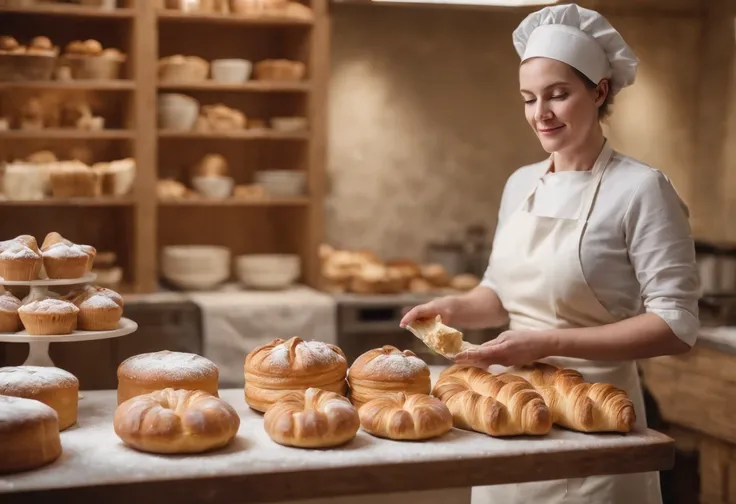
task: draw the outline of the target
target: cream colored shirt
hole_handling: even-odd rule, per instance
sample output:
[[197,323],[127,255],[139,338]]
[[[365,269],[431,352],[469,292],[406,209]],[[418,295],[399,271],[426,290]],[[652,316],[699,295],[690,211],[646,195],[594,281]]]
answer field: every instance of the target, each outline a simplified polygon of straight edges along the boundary
[[[580,245],[581,265],[587,282],[599,302],[617,319],[622,320],[644,312],[655,313],[664,319],[678,337],[690,345],[695,343],[699,328],[698,308],[699,282],[687,209],[664,174],[636,160],[615,152],[604,174],[601,186]],[[519,209],[523,201],[538,183],[537,191],[530,202],[529,211],[538,216],[573,218],[577,215],[585,188],[592,178],[591,172],[570,172],[548,173],[549,160],[518,169],[508,180],[504,189],[499,214],[499,229],[508,216]],[[493,272],[488,268],[481,285],[494,289]]]

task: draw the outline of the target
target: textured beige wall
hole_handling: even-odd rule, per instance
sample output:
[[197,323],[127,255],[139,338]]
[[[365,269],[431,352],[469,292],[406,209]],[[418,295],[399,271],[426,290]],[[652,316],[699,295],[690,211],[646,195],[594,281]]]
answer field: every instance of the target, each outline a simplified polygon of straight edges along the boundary
[[[369,248],[385,256],[412,256],[419,259],[427,242],[460,233],[468,224],[483,222],[493,230],[504,182],[518,166],[542,159],[545,155],[525,121],[517,81],[518,59],[511,44],[511,34],[522,16],[510,13],[371,6],[334,6],[332,73],[329,124],[329,164],[330,188],[327,203],[327,240],[339,246]],[[628,16],[610,18],[635,48],[643,62],[638,84],[620,94],[608,133],[615,147],[663,170],[670,175],[684,199],[690,201],[690,177],[696,160],[695,137],[697,112],[699,19],[680,17],[646,19]]]

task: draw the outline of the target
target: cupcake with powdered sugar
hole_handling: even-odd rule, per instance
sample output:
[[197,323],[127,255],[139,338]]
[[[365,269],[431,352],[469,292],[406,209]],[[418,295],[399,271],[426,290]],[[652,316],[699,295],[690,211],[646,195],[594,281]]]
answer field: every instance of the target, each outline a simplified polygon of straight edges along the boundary
[[18,299],[9,292],[5,292],[0,297],[0,333],[11,333],[19,331],[21,328],[21,323],[18,313],[21,303]]
[[43,263],[46,273],[50,279],[70,279],[83,277],[88,271],[91,251],[88,251],[82,246],[75,244],[64,238],[57,233],[49,233],[46,237],[42,245],[41,250],[43,257]]
[[43,263],[40,255],[23,241],[17,238],[10,240],[0,242],[0,277],[8,281],[30,281],[38,278]]
[[22,323],[29,335],[63,335],[72,333],[77,323],[77,317],[80,309],[72,303],[58,299],[48,298],[34,301],[22,306],[17,310]]

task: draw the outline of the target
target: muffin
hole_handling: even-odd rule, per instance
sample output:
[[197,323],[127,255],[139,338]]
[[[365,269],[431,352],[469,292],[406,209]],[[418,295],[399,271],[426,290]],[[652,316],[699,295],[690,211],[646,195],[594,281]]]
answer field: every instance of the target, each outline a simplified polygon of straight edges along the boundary
[[96,286],[87,285],[87,286],[75,289],[71,291],[62,298],[65,300],[71,302],[76,305],[78,303],[77,299],[83,297],[88,297],[92,295],[98,295],[103,296],[115,302],[119,307],[123,308],[124,304],[123,297],[115,291],[107,288]]
[[80,310],[73,304],[63,300],[47,298],[42,300],[33,301],[28,304],[22,306],[17,310],[21,320],[26,330],[29,335],[58,335],[71,334],[77,322],[77,317]]
[[15,240],[8,240],[10,241],[0,242],[0,277],[8,281],[30,281],[38,278],[43,262],[40,255],[21,241]]
[[21,323],[18,313],[21,303],[18,299],[9,292],[5,292],[0,297],[0,333],[12,333],[21,330]]
[[93,331],[104,331],[117,329],[123,312],[122,307],[109,297],[91,290],[75,298],[74,304],[79,310],[77,321],[77,327],[80,330]]
[[88,274],[92,269],[95,260],[96,254],[96,249],[89,245],[80,245],[80,248],[87,254],[88,258],[87,266],[86,271]]
[[70,245],[60,242],[52,245],[47,248],[42,249],[43,259],[43,263],[46,273],[50,279],[71,279],[83,277],[87,272],[87,268],[90,261],[90,257],[81,246],[74,244]]

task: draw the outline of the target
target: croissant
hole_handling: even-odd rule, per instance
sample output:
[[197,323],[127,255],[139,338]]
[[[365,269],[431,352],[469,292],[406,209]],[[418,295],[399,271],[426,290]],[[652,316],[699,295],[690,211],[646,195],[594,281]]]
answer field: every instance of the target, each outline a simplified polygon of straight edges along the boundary
[[453,417],[447,406],[441,400],[426,394],[413,394],[397,393],[380,397],[370,401],[360,408],[359,415],[362,428],[369,433],[375,436],[397,440],[422,440],[437,437],[449,431],[453,425]]
[[548,364],[534,363],[533,365],[508,371],[525,379],[541,394],[550,409],[554,423],[570,429],[585,432],[629,432],[636,420],[634,407],[626,392],[609,384],[586,382],[582,374],[572,369],[561,369]]
[[441,373],[432,393],[447,405],[453,416],[454,424],[458,428],[480,432],[493,436],[509,436],[526,434],[541,435],[548,433],[552,425],[552,416],[541,395],[523,378],[508,374],[495,375],[478,368],[454,365]]
[[264,415],[264,427],[271,440],[283,445],[306,448],[323,448],[341,445],[354,438],[360,426],[358,412],[348,399],[336,393],[315,388],[309,388],[304,391],[289,392],[272,405]]

